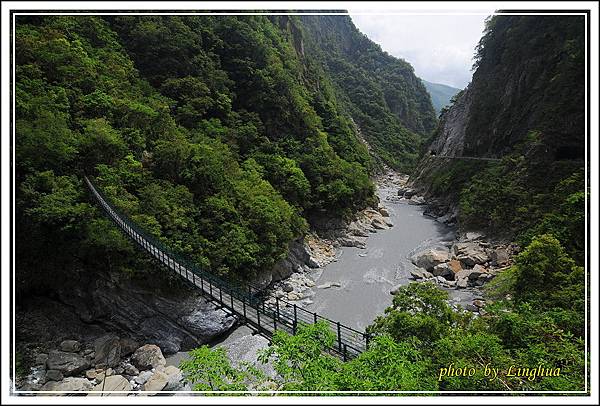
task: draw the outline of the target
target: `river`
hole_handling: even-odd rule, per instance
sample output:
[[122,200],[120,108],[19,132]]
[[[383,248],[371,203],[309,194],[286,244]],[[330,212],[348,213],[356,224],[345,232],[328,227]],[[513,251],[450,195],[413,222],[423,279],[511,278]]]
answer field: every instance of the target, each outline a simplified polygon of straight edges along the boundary
[[[311,271],[309,275],[316,283],[315,287],[304,295],[313,302],[304,308],[323,316],[362,331],[392,303],[391,289],[396,285],[411,283],[410,270],[416,268],[409,259],[412,254],[422,249],[439,245],[450,246],[455,238],[455,230],[429,217],[423,215],[424,206],[411,205],[406,200],[397,198],[399,176],[395,175],[391,177],[383,177],[377,184],[377,191],[381,204],[388,210],[393,227],[370,234],[365,249],[346,247],[339,248],[336,256],[337,260],[321,268]],[[236,356],[248,356],[249,347],[243,338],[251,335],[251,330],[243,325],[231,333],[220,342],[215,344],[235,347]],[[450,288],[449,293],[453,302],[463,304],[470,303],[477,293],[471,289],[458,290]],[[187,353],[179,353],[168,358],[167,363],[177,365],[181,359],[187,358]],[[328,285],[329,282],[338,282],[341,287],[319,288],[318,285]],[[261,345],[266,345],[266,339]]]
[[[377,191],[382,205],[388,210],[393,227],[370,235],[365,249],[350,247],[342,247],[337,254],[337,261],[313,272],[312,276],[318,285],[328,285],[328,282],[338,282],[342,286],[323,289],[315,288],[312,302],[307,309],[356,329],[363,330],[392,303],[391,287],[401,284],[408,284],[410,280],[410,270],[415,268],[409,258],[415,252],[421,249],[438,245],[450,246],[455,237],[455,230],[431,218],[423,215],[424,207],[410,204],[406,201],[397,197],[397,183],[392,181],[379,181]],[[451,297],[456,297],[461,300],[465,293],[451,289]]]

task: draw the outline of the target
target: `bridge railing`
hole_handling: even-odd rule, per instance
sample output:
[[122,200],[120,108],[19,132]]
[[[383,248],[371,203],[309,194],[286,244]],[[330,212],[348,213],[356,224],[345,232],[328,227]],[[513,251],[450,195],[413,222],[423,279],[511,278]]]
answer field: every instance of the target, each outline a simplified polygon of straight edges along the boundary
[[[265,302],[264,291],[249,283],[245,283],[243,287],[238,281],[228,280],[202,270],[182,254],[173,251],[154,236],[149,234],[137,225],[124,213],[109,204],[109,200],[102,192],[95,188],[91,181],[86,177],[85,181],[94,196],[110,219],[131,239],[142,249],[148,253],[162,265],[177,273],[196,288],[200,289],[223,307],[227,308],[261,330],[272,333],[278,329],[283,329],[290,333],[295,334],[299,325],[304,324],[313,324],[319,321],[324,321],[336,336],[336,342],[332,351],[346,358],[351,358],[356,356],[367,349],[370,338],[368,334],[334,321],[298,306],[281,298],[275,298],[274,303]],[[250,309],[255,310],[251,315]]]

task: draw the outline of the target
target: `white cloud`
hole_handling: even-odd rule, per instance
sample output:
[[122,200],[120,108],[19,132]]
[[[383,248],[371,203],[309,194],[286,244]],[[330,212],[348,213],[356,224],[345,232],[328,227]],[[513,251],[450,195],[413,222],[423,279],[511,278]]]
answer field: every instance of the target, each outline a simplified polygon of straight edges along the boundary
[[357,28],[393,56],[405,59],[413,66],[418,76],[431,82],[447,84],[459,88],[465,87],[471,81],[474,50],[480,38],[484,27],[484,19],[494,11],[484,12],[479,15],[394,15],[382,13],[382,15],[359,15],[360,11],[351,11],[350,15]]

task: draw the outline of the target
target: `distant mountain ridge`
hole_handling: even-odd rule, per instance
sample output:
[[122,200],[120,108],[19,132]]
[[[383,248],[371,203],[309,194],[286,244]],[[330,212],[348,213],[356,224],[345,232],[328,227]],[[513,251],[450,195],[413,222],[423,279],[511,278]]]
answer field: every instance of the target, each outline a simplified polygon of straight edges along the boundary
[[458,93],[462,89],[455,88],[444,84],[434,83],[421,79],[421,80],[429,93],[431,97],[432,103],[437,114],[441,112],[442,108],[450,104],[451,98]]

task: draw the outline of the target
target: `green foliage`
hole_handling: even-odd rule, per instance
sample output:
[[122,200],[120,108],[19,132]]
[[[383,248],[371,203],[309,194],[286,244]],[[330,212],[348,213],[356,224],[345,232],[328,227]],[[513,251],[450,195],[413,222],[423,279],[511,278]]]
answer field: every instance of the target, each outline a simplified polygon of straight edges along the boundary
[[100,18],[89,16],[48,16],[37,18],[18,16],[16,34],[16,144],[19,235],[21,254],[32,260],[19,263],[25,289],[42,258],[30,252],[48,252],[45,241],[53,241],[57,261],[46,261],[43,273],[77,268],[132,269],[144,262],[132,253],[130,244],[111,231],[99,211],[91,207],[82,179],[84,174],[92,177],[111,201],[149,233],[213,272],[250,278],[285,255],[289,242],[306,231],[305,215],[324,211],[333,216],[345,216],[374,202],[374,186],[367,175],[373,166],[366,147],[360,142],[347,114],[340,108],[330,80],[312,58],[298,53],[294,28],[263,16],[124,16]]
[[335,336],[327,323],[322,321],[312,325],[300,325],[296,335],[290,335],[279,330],[274,334],[271,345],[259,356],[260,361],[267,362],[272,356],[275,369],[281,379],[280,385],[281,390],[313,390],[317,391],[330,390],[335,384],[336,375],[341,367],[341,361],[333,356],[323,353],[325,349],[331,347],[335,341]]
[[238,367],[232,366],[227,356],[226,350],[222,348],[211,349],[207,346],[202,346],[189,352],[190,358],[181,362],[180,367],[186,380],[193,384],[193,390],[198,391],[240,391],[247,390],[247,383],[249,379],[255,379],[259,374],[257,370],[249,365],[245,364]]
[[390,334],[395,340],[400,341],[414,337],[426,345],[446,335],[449,331],[460,319],[447,303],[448,294],[436,287],[433,283],[426,283],[411,283],[400,288],[394,297],[392,306],[387,308],[384,316],[379,316],[369,328],[367,332]]
[[325,70],[332,78],[333,88],[325,91],[332,91],[338,96],[341,106],[349,113],[360,129],[362,135],[369,143],[377,157],[396,169],[407,171],[415,165],[420,144],[426,135],[432,131],[436,123],[436,115],[429,95],[420,79],[415,76],[412,66],[403,60],[395,58],[388,54],[356,29],[349,17],[329,16],[302,16],[290,23],[303,33],[302,51],[321,62]]

